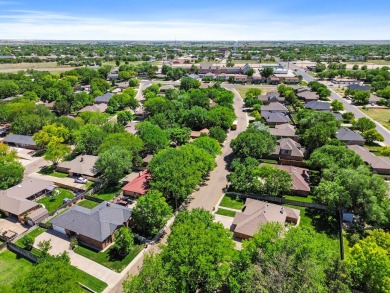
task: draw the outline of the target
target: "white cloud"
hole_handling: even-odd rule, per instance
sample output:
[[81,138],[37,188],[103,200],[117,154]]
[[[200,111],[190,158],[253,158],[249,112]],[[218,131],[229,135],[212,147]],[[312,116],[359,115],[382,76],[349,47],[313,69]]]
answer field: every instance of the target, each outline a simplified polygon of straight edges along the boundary
[[299,15],[285,16],[270,15],[255,17],[218,18],[218,23],[207,20],[203,21],[199,19],[187,21],[183,20],[151,21],[133,20],[125,21],[113,18],[100,18],[88,16],[82,17],[58,13],[22,10],[15,10],[8,13],[0,14],[0,26],[7,28],[0,30],[0,39],[45,39],[64,40],[68,39],[75,40],[171,40],[175,38],[179,40],[284,40],[357,39],[387,39],[390,24],[383,20],[378,19],[374,20],[361,18],[357,16],[354,19],[339,15],[308,16],[303,17]]

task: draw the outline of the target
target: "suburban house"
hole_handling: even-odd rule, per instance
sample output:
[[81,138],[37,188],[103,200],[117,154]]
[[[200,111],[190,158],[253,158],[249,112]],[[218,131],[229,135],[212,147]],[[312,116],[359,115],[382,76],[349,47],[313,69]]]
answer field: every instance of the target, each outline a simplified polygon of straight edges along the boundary
[[237,74],[233,76],[234,80],[234,82],[239,83],[246,83],[248,80],[248,76],[246,75],[241,74]]
[[287,123],[283,124],[275,125],[275,127],[274,128],[270,128],[270,134],[274,136],[276,136],[277,139],[286,138],[290,138],[297,141],[298,139],[298,135],[296,135],[296,131],[294,126],[290,124]]
[[291,223],[294,225],[298,225],[300,221],[300,210],[295,209],[261,201],[249,198],[247,198],[242,212],[237,212],[233,221],[232,226],[234,233],[234,237],[242,239],[247,239],[253,236],[261,227],[263,225],[270,222],[275,222],[284,225],[287,223]]
[[265,111],[269,112],[278,113],[289,113],[289,111],[285,106],[278,102],[272,102],[268,104],[270,105],[263,105],[261,108],[261,112]]
[[63,213],[51,220],[51,222],[55,231],[65,234],[69,237],[76,237],[79,242],[97,250],[102,250],[115,241],[114,233],[119,227],[128,225],[131,215],[131,209],[116,204],[110,203],[104,201],[97,206],[91,209],[89,209],[76,205],[70,208],[67,212]]
[[145,195],[149,190],[150,189],[149,182],[151,180],[151,176],[149,172],[150,171],[145,170],[145,171],[140,172],[138,177],[137,177],[122,187],[123,195],[126,196],[139,197]]
[[258,74],[254,74],[251,79],[251,82],[254,84],[264,83],[268,80],[266,78]]
[[121,88],[119,89],[123,90],[129,87],[129,82],[120,82],[116,84],[118,88]]
[[335,112],[331,112],[331,113],[336,119],[340,121],[343,120],[342,115],[341,113]]
[[259,100],[262,101],[263,105],[268,105],[271,103],[276,103],[276,102],[284,104],[285,102],[285,97],[281,97],[279,93],[277,92],[269,92],[268,94],[264,95],[258,96]]
[[111,93],[107,92],[107,93],[101,96],[97,96],[95,99],[95,104],[99,104],[103,103],[108,104],[109,101],[113,95],[113,93]]
[[[48,181],[34,178],[30,177],[26,177],[21,183],[10,188],[6,190],[0,190],[0,211],[4,213],[7,217],[11,215],[18,217],[19,221],[23,221],[27,215],[27,218],[30,213],[42,208],[40,204],[36,203],[35,200],[41,197],[51,193],[56,187],[53,182]],[[40,212],[45,213],[44,217],[48,214],[46,208],[45,211],[41,210]],[[37,221],[37,215],[33,214],[31,217]],[[41,215],[38,219],[43,217]]]
[[277,85],[281,82],[280,81],[279,77],[273,76],[271,76],[267,78],[267,83],[273,85]]
[[261,110],[261,117],[265,120],[266,124],[271,125],[276,125],[289,123],[291,120],[288,115],[287,113],[275,112],[270,112]]
[[174,86],[169,84],[168,85],[164,85],[160,87],[160,92],[162,92],[162,93],[170,89],[174,89]]
[[358,81],[356,79],[342,78],[333,78],[332,81],[333,83],[338,84],[346,84],[350,85],[353,84],[357,84]]
[[369,151],[369,150],[358,145],[350,145],[349,144],[348,149],[353,150],[355,153],[359,155],[362,160],[366,163],[371,166],[373,172],[380,174],[390,174],[390,158],[383,156],[377,156]]
[[134,166],[134,169],[142,171],[146,169],[147,169],[148,166],[153,157],[153,155],[149,154],[144,158],[142,160],[142,165],[140,166]]
[[85,107],[79,110],[79,113],[86,112],[86,111],[95,112],[101,112],[101,113],[105,112],[108,106],[108,105],[104,103],[98,104],[95,103],[95,104],[89,106],[85,106]]
[[350,90],[367,91],[371,91],[371,87],[368,85],[362,85],[355,83],[353,84],[348,85],[348,89]]
[[[292,180],[292,184],[291,193],[296,195],[307,196],[308,196],[311,190],[310,188],[309,179],[310,178],[309,174],[309,170],[305,168],[297,167],[289,165],[271,165],[274,167],[287,172],[291,175]],[[263,163],[259,165],[265,165],[265,163]]]
[[329,111],[331,110],[330,103],[326,102],[315,101],[311,101],[307,103],[306,103],[305,107],[306,109],[310,109],[318,111]]
[[307,90],[305,91],[301,91],[296,93],[297,97],[300,99],[301,99],[307,103],[313,101],[318,101],[319,99],[319,97],[317,93],[315,92],[309,91],[311,90]]
[[94,167],[98,158],[97,156],[87,155],[80,155],[71,161],[62,162],[57,166],[56,171],[64,173],[68,173],[70,177],[77,177],[82,176],[92,181],[98,181],[97,176],[100,172]]
[[343,142],[348,145],[358,145],[363,146],[365,143],[365,139],[359,134],[347,128],[341,128],[337,131],[336,135],[336,138],[342,142]]
[[277,141],[277,145],[274,152],[271,155],[272,158],[278,159],[280,164],[284,165],[305,166],[307,165],[303,161],[307,156],[307,151],[297,142],[289,138],[284,138]]
[[5,143],[10,146],[24,148],[29,149],[36,150],[39,148],[38,147],[34,140],[32,136],[23,135],[15,134],[10,134],[1,142]]
[[377,96],[373,94],[371,94],[369,99],[368,103],[374,105],[378,103],[378,102],[382,99]]

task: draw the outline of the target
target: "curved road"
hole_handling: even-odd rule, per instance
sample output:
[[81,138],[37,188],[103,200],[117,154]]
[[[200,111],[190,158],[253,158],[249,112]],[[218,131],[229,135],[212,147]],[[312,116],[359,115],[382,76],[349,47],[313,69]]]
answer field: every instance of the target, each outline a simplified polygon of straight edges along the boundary
[[[335,92],[332,88],[328,87],[331,92],[330,100],[337,100],[343,103],[345,111],[352,112],[355,116],[358,119],[364,117],[369,119],[373,121],[376,125],[376,129],[379,133],[383,135],[384,139],[384,143],[387,145],[390,145],[390,131],[382,125],[368,116],[353,105],[350,104],[347,100],[343,98]],[[300,75],[302,75],[303,79],[308,82],[316,80],[312,77],[313,76],[308,75],[305,71],[295,65],[290,63],[290,68],[294,70],[296,69],[296,73]],[[287,66],[286,63],[281,63],[282,65]]]

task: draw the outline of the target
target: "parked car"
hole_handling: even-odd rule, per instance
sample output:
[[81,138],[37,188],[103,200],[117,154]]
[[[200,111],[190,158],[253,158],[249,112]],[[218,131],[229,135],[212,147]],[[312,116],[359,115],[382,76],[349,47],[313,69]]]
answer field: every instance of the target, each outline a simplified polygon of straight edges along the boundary
[[72,201],[72,199],[68,198],[64,198],[63,200],[63,204],[67,203]]
[[78,177],[75,181],[77,183],[85,184],[89,181],[88,180],[82,177]]

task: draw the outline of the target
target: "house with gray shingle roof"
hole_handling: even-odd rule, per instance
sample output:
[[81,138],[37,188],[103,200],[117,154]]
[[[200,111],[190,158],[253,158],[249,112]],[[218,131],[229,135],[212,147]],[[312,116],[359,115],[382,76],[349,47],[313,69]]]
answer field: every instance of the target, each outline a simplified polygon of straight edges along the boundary
[[330,111],[330,103],[326,102],[314,101],[309,101],[305,106],[306,109],[310,109],[318,111]]
[[4,139],[2,142],[7,144],[11,146],[25,148],[30,149],[34,149],[32,150],[38,149],[38,147],[32,136],[15,134],[11,134],[4,138]]
[[342,142],[343,142],[348,145],[358,145],[363,146],[365,143],[365,139],[359,134],[347,128],[341,128],[337,131],[336,136],[336,138]]
[[287,113],[276,112],[262,111],[261,112],[261,117],[265,120],[268,125],[275,125],[288,123],[291,121]]
[[92,248],[99,250],[101,250],[105,248],[114,241],[114,233],[120,226],[127,226],[131,217],[131,209],[104,201],[94,208],[90,209],[75,205],[66,212],[51,220],[54,230],[65,234],[70,237],[76,237],[79,242]]
[[113,93],[108,93],[107,91],[107,93],[101,96],[97,96],[95,99],[95,104],[99,104],[104,103],[108,104],[109,101],[113,95]]

